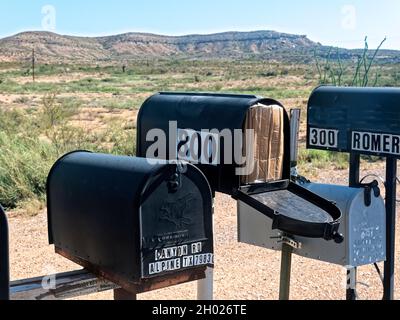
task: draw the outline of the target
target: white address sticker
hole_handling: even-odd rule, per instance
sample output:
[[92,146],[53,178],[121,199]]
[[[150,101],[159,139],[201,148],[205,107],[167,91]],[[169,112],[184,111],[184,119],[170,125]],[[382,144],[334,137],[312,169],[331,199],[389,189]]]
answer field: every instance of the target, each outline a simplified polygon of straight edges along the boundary
[[387,154],[391,155],[400,156],[400,135],[395,135],[378,133],[360,132],[356,132],[356,131],[352,133],[352,151],[358,151],[371,153],[382,154]]
[[202,164],[211,165],[215,166],[219,164],[219,149],[220,143],[219,136],[220,135],[206,132],[198,132],[193,130],[187,129],[178,129],[177,140],[177,150],[178,160],[183,160],[195,164]]
[[339,132],[338,130],[324,129],[310,128],[309,131],[309,145],[312,146],[330,148],[338,148],[338,138]]
[[185,268],[189,267],[206,265],[215,263],[213,262],[214,258],[213,254],[208,253],[206,254],[195,255],[183,257],[183,267]]
[[153,263],[149,263],[149,275],[153,275],[161,273],[173,271],[177,271],[183,268],[202,266],[208,265],[214,263],[214,255],[210,253],[204,253],[206,254],[193,255],[175,259],[160,261]]
[[179,258],[177,259],[173,259],[159,262],[151,263],[150,262],[149,269],[149,274],[152,275],[161,273],[165,272],[174,271],[181,269],[181,259]]
[[179,257],[181,257],[189,254],[188,247],[188,245],[185,245],[176,247],[169,248],[165,248],[160,250],[156,250],[155,253],[155,261],[174,258]]
[[167,272],[176,271],[186,268],[210,265],[214,264],[214,255],[207,252],[203,253],[203,242],[197,242],[191,244],[159,249],[154,251],[154,262],[148,263],[148,271],[149,275],[155,275]]

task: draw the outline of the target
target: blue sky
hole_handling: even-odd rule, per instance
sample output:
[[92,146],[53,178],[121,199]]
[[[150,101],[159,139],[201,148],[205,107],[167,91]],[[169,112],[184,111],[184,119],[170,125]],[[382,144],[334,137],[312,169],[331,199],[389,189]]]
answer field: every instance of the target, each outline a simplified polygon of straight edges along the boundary
[[313,40],[324,44],[350,48],[362,47],[364,37],[369,36],[371,47],[377,45],[386,35],[388,39],[385,48],[400,49],[400,0],[332,0],[328,1],[316,0],[304,0],[300,1],[288,0],[205,0],[198,1],[182,0],[114,0],[110,1],[92,0],[16,0],[8,1],[2,0],[0,6],[0,37],[11,35],[21,31],[34,30],[48,30],[63,34],[83,35],[87,36],[104,35],[135,31],[175,35],[198,33],[210,33],[224,31],[274,30],[284,32],[307,35]]

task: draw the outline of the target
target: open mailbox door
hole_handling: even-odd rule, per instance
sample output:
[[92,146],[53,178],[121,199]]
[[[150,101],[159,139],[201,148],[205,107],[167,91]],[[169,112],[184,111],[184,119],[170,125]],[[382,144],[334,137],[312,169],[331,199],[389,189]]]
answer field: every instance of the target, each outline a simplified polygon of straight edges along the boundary
[[264,184],[256,184],[250,185],[240,188],[233,197],[260,212],[272,220],[272,230],[280,230],[290,235],[294,235],[311,238],[321,238],[328,241],[333,240],[338,243],[343,242],[343,236],[338,233],[341,216],[341,211],[331,202],[287,180]]
[[[213,191],[226,193],[256,209],[274,221],[274,228],[293,235],[299,235],[330,240],[341,241],[342,237],[338,234],[341,212],[334,204],[290,182],[290,126],[289,117],[284,107],[276,100],[246,95],[186,93],[161,93],[150,98],[143,104],[138,117],[137,156],[142,157],[172,160],[181,159],[183,146],[201,146],[194,151],[184,149],[184,159],[198,166],[204,173],[209,181]],[[166,133],[168,152],[152,154],[155,137],[153,129],[158,129]],[[247,160],[243,163],[236,161],[238,152]],[[182,131],[186,131],[186,136],[179,136]],[[214,150],[210,153],[202,154],[209,150]]]

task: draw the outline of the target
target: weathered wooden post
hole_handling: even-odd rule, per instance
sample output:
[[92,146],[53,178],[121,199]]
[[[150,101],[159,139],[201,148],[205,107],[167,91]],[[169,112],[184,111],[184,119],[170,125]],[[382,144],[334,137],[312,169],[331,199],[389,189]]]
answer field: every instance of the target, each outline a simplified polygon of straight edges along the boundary
[[34,83],[35,81],[35,61],[36,63],[35,54],[35,49],[32,49],[32,79]]

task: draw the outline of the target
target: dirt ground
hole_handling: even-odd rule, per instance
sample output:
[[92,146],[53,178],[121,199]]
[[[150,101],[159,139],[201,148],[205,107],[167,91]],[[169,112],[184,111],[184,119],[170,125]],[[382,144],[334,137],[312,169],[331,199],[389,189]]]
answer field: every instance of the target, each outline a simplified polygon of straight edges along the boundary
[[[215,260],[215,298],[233,300],[271,300],[278,299],[280,260],[280,253],[272,251],[237,243],[236,203],[229,196],[218,194],[216,201],[215,224],[215,241],[216,247]],[[80,268],[65,259],[53,253],[55,249],[47,244],[47,229],[46,212],[41,212],[37,217],[10,216],[11,256],[11,272],[13,280],[57,272],[69,271]],[[341,267],[294,256],[291,291],[291,299],[300,300],[336,300],[345,298],[345,283],[346,271]],[[359,279],[358,293],[361,299],[382,299],[382,286],[378,275],[373,266],[367,266],[359,269]],[[196,299],[196,282],[140,295],[139,299],[149,300],[156,299]],[[347,171],[326,170],[320,176],[319,182],[338,184],[346,184]],[[383,177],[384,173],[383,164],[366,164],[363,173],[368,174],[374,173]],[[112,291],[79,298],[93,300],[112,299]],[[397,257],[400,253],[400,233],[397,229]],[[400,271],[397,263],[396,270],[396,283],[399,284]],[[400,298],[400,290],[396,289],[396,299]]]

